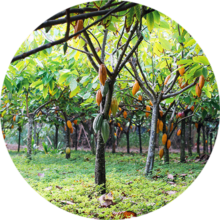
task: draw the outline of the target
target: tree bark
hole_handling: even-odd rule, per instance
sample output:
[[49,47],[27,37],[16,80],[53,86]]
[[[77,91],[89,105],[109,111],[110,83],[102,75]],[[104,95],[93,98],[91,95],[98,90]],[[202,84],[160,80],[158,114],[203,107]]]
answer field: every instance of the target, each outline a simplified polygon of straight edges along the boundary
[[192,117],[190,117],[189,120],[189,139],[188,148],[188,152],[189,156],[192,156],[192,149],[193,145],[192,130],[192,125],[191,127],[192,121]]
[[197,131],[197,152],[199,156],[200,154],[200,132],[201,126],[199,123]]
[[186,145],[185,142],[185,118],[181,123],[181,147],[180,158],[180,162],[183,163],[185,162],[185,149]]
[[31,156],[31,150],[32,150],[31,148],[32,136],[33,122],[34,118],[34,114],[29,113],[28,118],[28,131],[27,146],[27,155],[28,159],[32,160],[30,159],[32,159]]
[[[169,164],[169,149],[167,149],[167,141],[164,147],[164,160],[165,164]],[[166,117],[164,117],[162,118],[163,124],[163,134],[165,134],[169,132],[170,131],[166,131]]]
[[203,152],[204,154],[208,154],[207,148],[206,145],[206,138],[205,131],[205,127],[203,124],[202,128],[203,134]]
[[141,125],[138,126],[139,134],[139,140],[140,150],[140,154],[142,154],[142,147],[141,134],[141,130],[140,132],[141,128]]
[[18,128],[19,133],[18,142],[18,152],[20,152],[20,148],[21,136],[21,127]]
[[129,129],[126,133],[127,143],[127,152],[129,155],[130,151],[130,146],[129,137],[130,131]]
[[37,143],[36,136],[37,123],[38,122],[34,121],[34,144],[36,144]]
[[214,134],[210,133],[210,155],[212,152],[212,141],[213,135]]
[[[96,147],[95,134],[93,127],[92,125],[91,128],[92,132],[91,132],[93,136],[93,140],[91,137],[91,150],[93,155],[97,154],[96,153]],[[92,124],[93,126],[94,117],[92,120]]]
[[37,146],[39,146],[39,131],[37,134]]
[[77,141],[78,143],[77,138],[77,125],[75,125],[75,151],[77,151]]
[[147,162],[146,160],[145,175],[147,176],[152,173],[154,162],[155,153],[156,137],[156,130],[158,115],[158,111],[159,107],[158,104],[154,103],[152,113],[151,125],[150,138],[148,151]]
[[115,143],[114,130],[114,125],[112,122],[110,128],[111,129],[111,133],[112,147],[112,153],[115,153]]
[[54,143],[55,149],[57,149],[58,143],[58,137],[59,125],[55,125],[55,130],[56,128],[55,133],[55,139]]

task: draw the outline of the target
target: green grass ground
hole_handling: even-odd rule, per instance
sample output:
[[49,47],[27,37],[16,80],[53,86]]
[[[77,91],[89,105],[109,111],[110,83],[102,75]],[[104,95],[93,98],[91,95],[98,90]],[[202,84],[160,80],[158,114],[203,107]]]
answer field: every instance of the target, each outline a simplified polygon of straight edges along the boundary
[[[66,160],[64,154],[60,154],[50,153],[46,155],[43,153],[37,153],[29,163],[24,152],[19,153],[10,151],[10,154],[18,170],[28,183],[43,197],[58,207],[71,213],[90,218],[111,219],[113,212],[126,211],[133,211],[139,216],[153,211],[159,209],[173,200],[186,190],[189,185],[194,181],[201,171],[204,166],[201,162],[196,163],[192,161],[183,164],[179,163],[179,154],[171,154],[170,165],[164,165],[162,160],[156,155],[154,171],[152,176],[148,178],[144,177],[143,173],[147,155],[115,153],[117,154],[106,153],[107,192],[112,191],[114,199],[114,205],[107,208],[101,207],[97,199],[99,197],[97,188],[95,188],[94,181],[95,157],[90,152],[72,151],[70,160]],[[174,175],[174,180],[168,179],[168,174]],[[44,174],[43,178],[37,174]],[[194,154],[192,158],[197,157]],[[187,176],[181,175],[182,174],[187,174]],[[115,219],[120,218],[118,215]]]

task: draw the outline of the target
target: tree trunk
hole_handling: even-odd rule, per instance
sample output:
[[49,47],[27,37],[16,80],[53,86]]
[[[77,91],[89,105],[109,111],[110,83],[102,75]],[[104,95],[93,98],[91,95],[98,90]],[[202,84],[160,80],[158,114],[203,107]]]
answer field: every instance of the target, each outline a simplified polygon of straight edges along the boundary
[[213,135],[214,134],[210,133],[210,155],[212,152],[212,141]]
[[140,128],[141,130],[141,125],[138,126],[139,134],[139,140],[140,150],[140,154],[142,154],[142,146],[141,137],[141,133]]
[[[66,148],[70,148],[70,131],[68,127],[69,126],[65,126],[67,127],[66,134]],[[70,154],[66,154],[66,159],[69,159],[70,158]]]
[[115,143],[114,130],[114,125],[112,121],[110,128],[111,130],[110,134],[111,133],[112,147],[112,153],[115,153]]
[[206,141],[205,128],[204,124],[202,127],[203,135],[203,152],[204,154],[208,154]]
[[186,145],[185,142],[185,118],[181,123],[181,147],[180,158],[180,162],[183,163],[185,162],[185,149]]
[[201,126],[199,123],[197,131],[197,152],[199,156],[200,154],[200,132]]
[[130,149],[129,136],[130,130],[128,129],[127,133],[126,131],[127,144],[127,153],[129,154],[130,153]]
[[152,173],[154,162],[155,153],[156,137],[156,131],[158,115],[158,108],[159,108],[158,104],[154,104],[153,107],[152,114],[151,125],[150,138],[148,151],[147,162],[146,160],[145,174],[146,176]]
[[19,133],[18,142],[18,152],[20,152],[20,148],[21,136],[21,127],[18,128]]
[[29,113],[28,120],[28,131],[27,146],[27,155],[28,159],[32,160],[30,159],[32,159],[31,156],[31,148],[32,136],[33,122],[34,118],[34,114]]
[[[167,149],[167,142],[164,147],[164,160],[165,164],[169,164],[169,149]],[[166,131],[166,117],[164,117],[162,118],[163,124],[163,134],[168,133],[168,131]]]
[[77,125],[75,125],[75,151],[77,151]]
[[[91,126],[91,132],[92,130],[91,134],[92,132],[93,140],[91,137],[91,150],[93,155],[97,154],[96,153],[96,148],[95,133],[93,127],[93,126]],[[93,125],[94,119],[93,117],[92,122],[92,124]]]
[[188,152],[189,156],[192,156],[192,149],[193,145],[192,130],[192,125],[191,127],[192,121],[192,117],[190,117],[189,120],[189,139],[188,148]]
[[37,143],[36,136],[37,123],[38,122],[34,121],[34,144],[36,144]]
[[37,146],[39,146],[39,131],[37,134]]
[[55,149],[57,149],[58,143],[58,137],[59,125],[55,125],[56,130],[55,131],[55,137],[54,141],[55,139],[54,143]]

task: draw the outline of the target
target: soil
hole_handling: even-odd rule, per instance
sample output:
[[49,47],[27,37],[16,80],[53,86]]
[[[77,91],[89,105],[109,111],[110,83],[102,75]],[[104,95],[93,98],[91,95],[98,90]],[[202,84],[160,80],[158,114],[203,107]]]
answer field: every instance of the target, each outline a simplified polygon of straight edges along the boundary
[[[17,151],[18,147],[18,145],[16,144],[12,144],[6,143],[6,146],[8,150],[13,150]],[[116,147],[116,152],[121,152],[125,153],[127,152],[127,148],[125,147],[118,147],[117,149]],[[90,148],[88,147],[83,146],[79,147],[78,145],[78,150],[90,151]],[[169,151],[172,153],[179,153],[180,151],[180,149],[172,149],[172,146]],[[131,146],[130,151],[130,152],[139,153],[139,149],[137,148],[132,148]],[[197,147],[196,144],[192,150],[193,153],[197,152]],[[146,149],[142,147],[142,151],[143,153],[147,153],[147,149]],[[111,148],[107,148],[106,151],[106,152],[110,152],[112,151]],[[20,150],[21,149],[27,148],[27,146],[20,146]],[[203,146],[200,146],[200,151],[203,152]],[[41,150],[44,148],[41,146],[39,146],[39,149]],[[158,148],[156,148],[156,153],[158,150]],[[187,149],[186,150],[187,152]],[[209,150],[210,152],[210,149]]]

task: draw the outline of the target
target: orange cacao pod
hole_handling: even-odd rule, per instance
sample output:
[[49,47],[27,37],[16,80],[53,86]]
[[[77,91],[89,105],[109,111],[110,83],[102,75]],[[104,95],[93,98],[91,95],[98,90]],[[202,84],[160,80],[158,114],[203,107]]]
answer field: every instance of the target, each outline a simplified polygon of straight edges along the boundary
[[105,85],[105,82],[107,78],[107,72],[106,68],[104,64],[101,64],[99,68],[99,75],[98,73],[99,79],[100,81],[103,86]]
[[161,110],[159,111],[160,117],[163,117],[163,111]]
[[163,131],[163,123],[160,119],[159,124],[159,130],[162,131]]
[[[83,28],[83,20],[81,19],[82,20],[77,20],[74,30],[74,33],[78,33],[77,32],[82,30]],[[74,36],[74,40],[75,39],[81,34],[77,34],[79,35]]]
[[190,110],[191,109],[193,112],[194,110],[194,106],[191,106]]
[[180,136],[181,134],[181,130],[180,128],[177,132],[177,136]]
[[[180,69],[179,70],[179,72],[181,76],[183,76],[185,72],[185,68],[184,67]],[[178,68],[180,68],[180,67],[184,65],[179,65]]]
[[99,106],[102,100],[102,97],[101,90],[99,89],[96,94],[96,102],[98,106]]
[[138,100],[141,101],[142,101],[142,97],[143,96],[139,95]]
[[203,75],[202,74],[199,78],[199,87],[202,89],[204,85],[205,81],[205,79]]
[[67,121],[67,126],[69,129],[72,128],[72,124],[70,120]]
[[65,132],[67,129],[66,124],[64,127]]
[[167,141],[167,134],[163,134],[162,139],[162,143],[165,145]]
[[73,122],[76,126],[77,124],[77,120],[74,120]]
[[168,82],[171,76],[172,75],[168,75],[165,80],[164,84],[165,86]]
[[167,149],[169,149],[171,145],[171,140],[168,140],[167,143]]
[[164,153],[164,149],[162,149],[164,148],[160,149],[159,153],[160,159],[163,157]]
[[14,125],[12,125],[11,128],[12,130],[14,127]]
[[121,127],[120,126],[120,130],[123,131],[123,128]]
[[120,127],[121,126],[120,123],[117,123],[117,126]]
[[72,135],[73,131],[73,127],[70,128],[70,132]]
[[15,123],[16,119],[16,116],[13,116],[13,120]]
[[132,94],[135,95],[137,93],[140,88],[140,86],[137,80],[136,79],[132,89]]
[[3,136],[4,140],[6,136],[5,135],[4,133]]
[[111,114],[111,107],[109,110],[109,117]]
[[201,87],[200,89],[199,84],[196,84],[196,94],[199,98],[201,95]]
[[171,123],[170,132],[173,130],[173,123]]
[[153,105],[152,101],[151,100],[150,102],[149,102],[152,107]]
[[122,110],[119,106],[119,111],[121,111]]
[[198,123],[195,123],[195,126],[198,130]]
[[130,126],[130,129],[132,129],[132,126]]
[[123,113],[124,118],[126,119],[127,115],[127,112],[125,110]]

